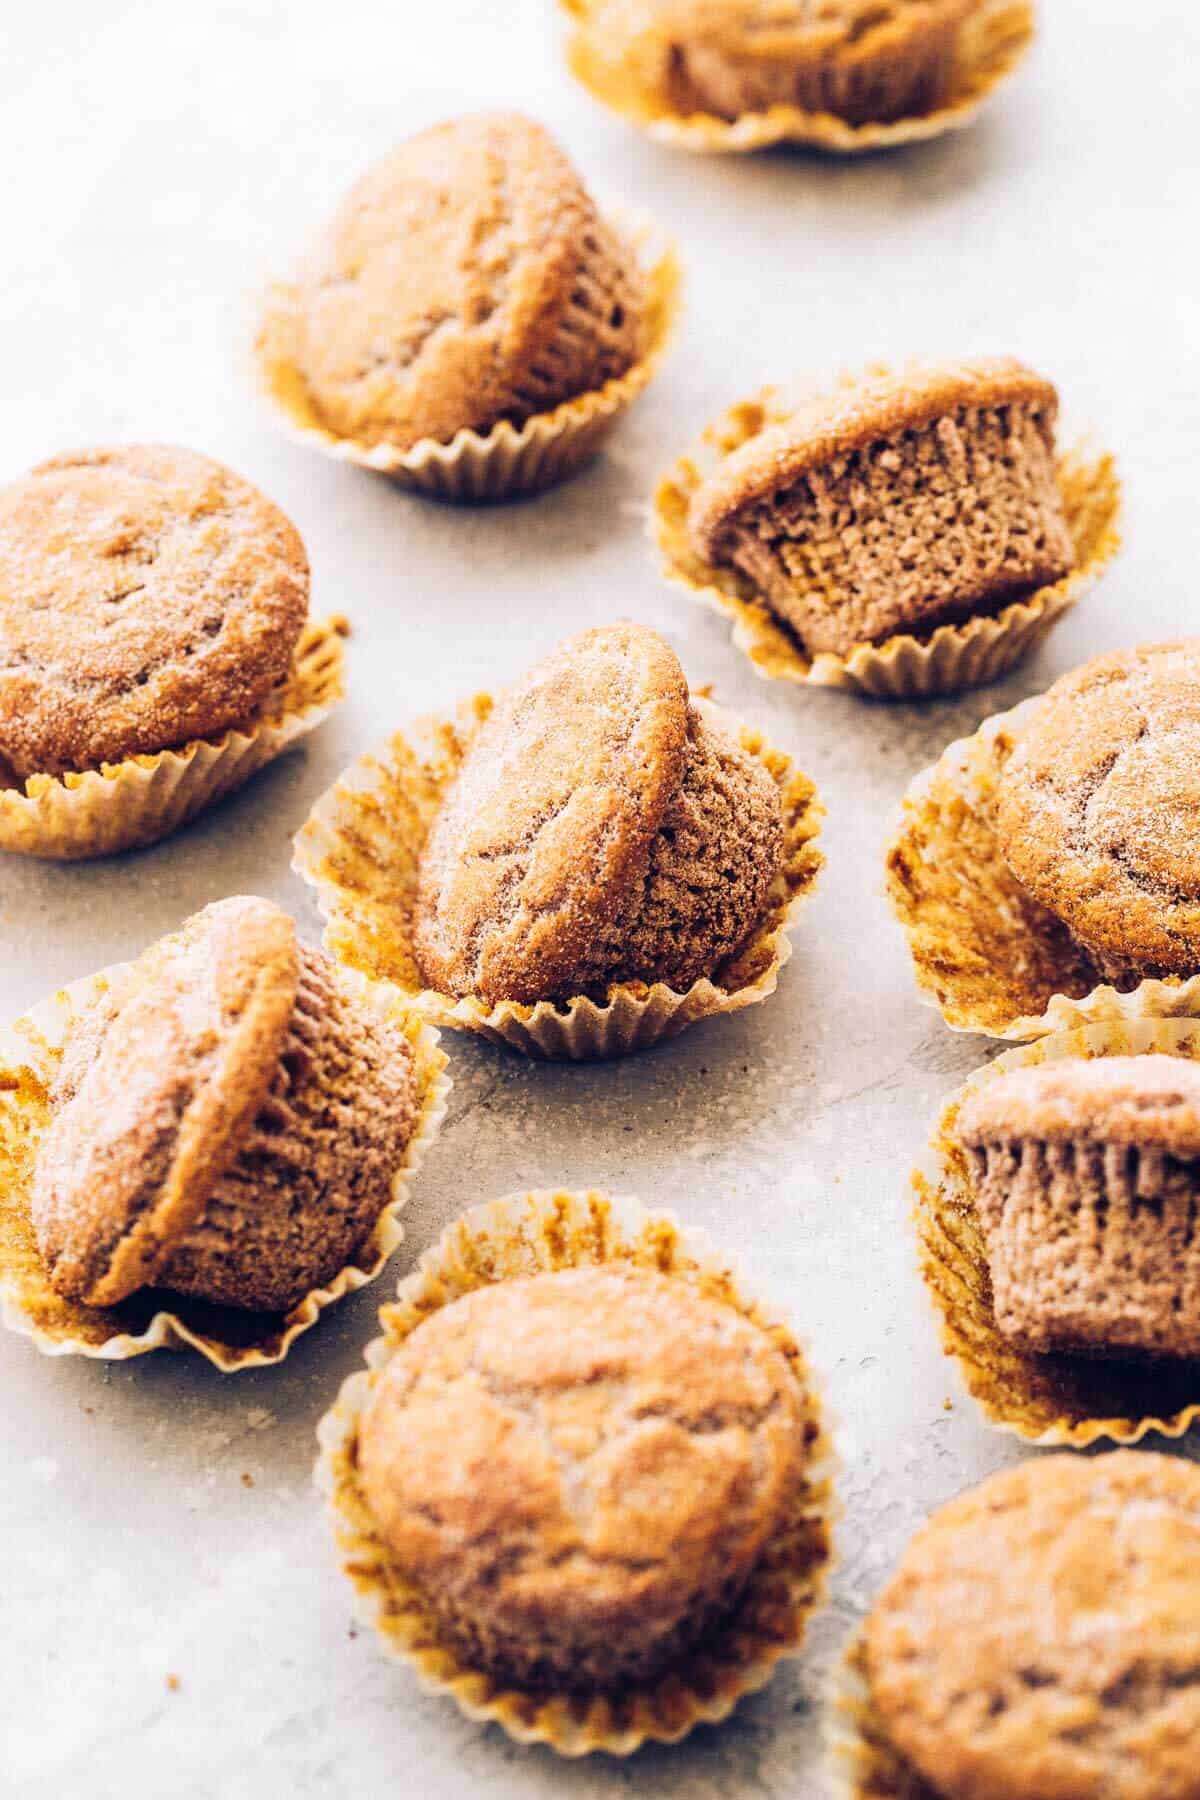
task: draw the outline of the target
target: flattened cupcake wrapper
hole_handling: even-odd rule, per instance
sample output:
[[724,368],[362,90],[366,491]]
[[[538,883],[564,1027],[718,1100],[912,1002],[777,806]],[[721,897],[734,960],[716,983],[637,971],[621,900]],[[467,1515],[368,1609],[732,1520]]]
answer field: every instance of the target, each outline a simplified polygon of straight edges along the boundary
[[292,671],[286,683],[272,695],[259,718],[243,727],[230,728],[215,738],[194,740],[181,748],[139,755],[78,774],[30,776],[20,786],[0,786],[0,850],[53,860],[81,860],[153,845],[238,787],[321,723],[343,696],[345,619],[336,617],[306,626],[297,645]]
[[1080,445],[1059,455],[1056,472],[1078,561],[1068,575],[991,615],[976,615],[960,623],[943,625],[923,637],[902,633],[878,643],[861,643],[844,656],[822,651],[810,657],[741,571],[706,562],[691,545],[686,524],[691,497],[717,464],[762,430],[788,417],[807,389],[798,385],[787,398],[775,387],[733,407],[706,430],[701,446],[681,458],[659,481],[652,504],[651,531],[663,559],[663,574],[701,603],[733,621],[733,640],[762,678],[847,690],[876,699],[907,700],[957,693],[998,680],[1039,647],[1055,623],[1092,587],[1119,548],[1120,486],[1112,456]]
[[589,37],[592,0],[559,0],[578,23],[568,45],[568,64],[574,76],[599,102],[624,115],[661,143],[698,153],[747,153],[790,143],[841,154],[855,154],[897,147],[933,138],[970,125],[996,88],[1016,70],[1032,43],[1035,30],[1034,8],[1027,0],[994,0],[963,26],[959,70],[952,95],[937,109],[886,123],[851,124],[835,115],[782,105],[731,120],[703,113],[685,117],[654,107],[626,81],[605,52],[605,44]]
[[[516,1741],[545,1743],[569,1758],[596,1751],[625,1756],[647,1741],[678,1742],[696,1725],[724,1720],[742,1697],[766,1685],[780,1659],[800,1653],[809,1618],[822,1602],[832,1561],[832,1527],[835,1510],[833,1452],[822,1421],[821,1398],[799,1344],[786,1325],[744,1292],[736,1274],[702,1231],[684,1229],[670,1212],[649,1212],[635,1200],[590,1193],[543,1192],[509,1196],[465,1213],[431,1249],[380,1314],[384,1334],[366,1349],[367,1370],[349,1378],[318,1429],[317,1483],[329,1502],[345,1570],[355,1586],[359,1616],[376,1630],[387,1655],[410,1666],[426,1691],[449,1695],[470,1719],[497,1723]],[[546,1271],[614,1262],[637,1265],[685,1282],[708,1297],[730,1305],[766,1333],[788,1360],[801,1390],[811,1453],[787,1520],[768,1545],[742,1599],[726,1623],[654,1682],[609,1696],[519,1690],[464,1662],[377,1536],[357,1483],[358,1424],[380,1369],[421,1320],[465,1294],[496,1282]]]
[[825,1723],[829,1773],[835,1800],[942,1800],[892,1744],[870,1693],[864,1633],[857,1633],[836,1668],[829,1693]]
[[30,1214],[30,1184],[37,1145],[49,1119],[49,1095],[69,1026],[129,965],[118,965],[65,988],[0,1033],[0,1320],[49,1356],[73,1355],[123,1361],[159,1349],[194,1349],[224,1374],[279,1362],[326,1308],[377,1278],[405,1235],[398,1216],[406,1201],[411,1180],[444,1120],[451,1085],[436,1032],[413,1015],[395,991],[338,967],[335,978],[382,1017],[403,1030],[413,1050],[419,1101],[418,1121],[392,1180],[391,1195],[365,1244],[332,1281],[309,1292],[286,1313],[257,1314],[149,1289],[113,1307],[96,1307],[65,1299],[52,1288],[39,1253]]
[[954,1127],[966,1095],[1011,1070],[1068,1058],[1160,1053],[1200,1060],[1200,1019],[1142,1017],[1086,1024],[1008,1052],[974,1073],[943,1111],[928,1151],[913,1175],[914,1211],[922,1275],[940,1318],[943,1349],[957,1364],[967,1388],[990,1424],[1037,1445],[1083,1448],[1102,1439],[1133,1445],[1151,1432],[1179,1438],[1200,1415],[1200,1359],[1122,1360],[1099,1357],[1027,1354],[1000,1332],[995,1321],[985,1240],[978,1218],[966,1155]]
[[911,785],[904,800],[900,825],[886,855],[888,892],[893,910],[905,933],[921,1000],[939,1010],[950,1029],[1024,1042],[1087,1024],[1200,1015],[1200,976],[1145,980],[1128,993],[1110,986],[1056,918],[1024,891],[1001,857],[993,826],[996,783],[1022,725],[1039,702],[1036,696],[1011,710],[991,717],[972,736],[952,743]]
[[387,443],[370,446],[339,437],[321,425],[290,356],[290,288],[278,283],[267,295],[255,350],[258,385],[289,437],[341,460],[384,474],[401,486],[445,502],[494,502],[537,493],[564,482],[594,456],[611,429],[653,377],[669,345],[679,311],[683,272],[672,244],[659,240],[648,223],[610,219],[636,252],[647,282],[646,337],[642,355],[626,372],[594,390],[570,398],[548,412],[533,415],[518,427],[504,419],[485,433],[463,428],[448,444],[425,438],[405,451]]
[[437,1026],[470,1031],[539,1059],[585,1061],[629,1054],[670,1038],[700,1018],[739,1010],[769,997],[791,952],[788,930],[824,861],[815,844],[822,810],[812,783],[754,730],[725,719],[743,748],[761,762],[779,786],[785,817],[784,867],[776,880],[763,917],[746,943],[714,973],[680,993],[663,983],[614,982],[602,1002],[586,996],[530,1004],[449,996],[424,988],[413,945],[413,920],[421,852],[444,793],[495,701],[485,692],[464,704],[453,718],[424,719],[362,758],[321,798],[295,840],[293,866],[317,891],[328,950],[336,959],[399,988],[408,1003]]

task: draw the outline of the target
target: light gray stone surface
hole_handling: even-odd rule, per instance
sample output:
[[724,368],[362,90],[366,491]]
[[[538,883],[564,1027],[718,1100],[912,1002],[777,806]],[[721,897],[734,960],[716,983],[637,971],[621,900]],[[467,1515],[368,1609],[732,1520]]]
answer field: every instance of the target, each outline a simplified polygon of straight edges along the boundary
[[[410,1203],[407,1243],[382,1283],[339,1308],[278,1369],[226,1380],[189,1358],[159,1356],[120,1366],[43,1358],[13,1336],[0,1341],[6,1435],[1,1463],[0,1790],[29,1800],[412,1795],[820,1795],[820,1687],[830,1660],[921,1518],[960,1488],[1023,1453],[982,1425],[941,1356],[914,1269],[905,1175],[943,1096],[989,1052],[920,1006],[881,892],[881,848],[905,782],[949,741],[1099,648],[1195,629],[1197,370],[1194,182],[1199,16],[1179,0],[1133,15],[1115,0],[1052,0],[1033,62],[966,136],[854,164],[794,156],[705,162],[653,147],[574,89],[560,64],[560,24],[550,3],[215,0],[198,7],[44,0],[10,15],[0,80],[5,278],[0,287],[0,476],[61,448],[122,437],[179,440],[220,456],[261,484],[296,520],[313,554],[315,607],[351,615],[350,701],[310,745],[171,844],[96,867],[0,864],[0,1012],[12,1016],[58,985],[132,953],[201,904],[239,889],[276,896],[315,937],[318,916],[289,865],[290,835],[341,767],[404,717],[516,672],[560,634],[627,613],[666,631],[690,673],[799,757],[827,801],[827,867],[775,999],[637,1060],[602,1068],[546,1068],[455,1038],[451,1118]],[[596,1184],[676,1207],[741,1255],[752,1278],[791,1310],[825,1375],[845,1461],[839,1574],[810,1651],[722,1729],[625,1764],[565,1765],[467,1723],[381,1659],[369,1634],[352,1630],[348,1596],[310,1480],[316,1421],[374,1332],[375,1306],[446,1221],[475,1200],[547,1183]],[[1036,662],[997,689],[939,705],[890,709],[760,682],[728,644],[726,627],[660,582],[641,525],[652,477],[716,410],[766,380],[912,352],[1017,351],[1060,382],[1069,421],[1118,449],[1129,490],[1127,553]],[[490,102],[520,105],[552,124],[600,190],[636,202],[678,233],[688,270],[687,321],[667,367],[605,459],[567,489],[530,504],[472,514],[437,509],[280,441],[239,377],[252,297],[365,163],[423,122]]]

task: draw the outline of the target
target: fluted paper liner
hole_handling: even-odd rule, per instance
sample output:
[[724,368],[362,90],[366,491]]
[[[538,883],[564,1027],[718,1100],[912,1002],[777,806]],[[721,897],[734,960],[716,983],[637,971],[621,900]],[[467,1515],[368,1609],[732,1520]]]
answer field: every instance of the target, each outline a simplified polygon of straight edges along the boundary
[[836,1669],[828,1701],[826,1730],[832,1791],[837,1800],[943,1800],[892,1744],[870,1691],[864,1633],[857,1633]]
[[1038,703],[1037,697],[986,721],[973,736],[952,743],[937,762],[914,780],[904,801],[900,827],[886,854],[889,901],[904,931],[922,1000],[938,1008],[950,1029],[1021,1042],[1091,1023],[1200,1015],[1200,976],[1144,981],[1127,993],[1110,986],[1058,919],[1024,890],[1000,855],[994,828],[995,785],[1022,726]]
[[297,645],[291,675],[269,698],[259,718],[180,748],[138,755],[88,771],[57,777],[35,774],[18,785],[0,785],[0,849],[52,860],[81,860],[146,846],[161,840],[238,787],[320,724],[343,695],[345,620],[337,617],[306,626]]
[[958,72],[951,93],[938,108],[887,123],[851,124],[833,114],[812,112],[782,104],[732,121],[704,112],[685,117],[663,109],[634,88],[607,51],[606,43],[588,33],[593,0],[560,0],[577,22],[568,44],[568,64],[575,77],[597,100],[628,118],[661,143],[699,153],[747,153],[789,143],[841,154],[863,153],[927,140],[970,125],[996,88],[1013,73],[1034,40],[1034,7],[1026,0],[991,0],[963,25]]
[[730,409],[707,429],[700,446],[680,459],[660,480],[653,500],[651,531],[663,558],[663,574],[695,599],[733,621],[733,640],[761,677],[841,689],[879,699],[904,700],[952,694],[995,681],[1033,653],[1059,619],[1092,587],[1119,547],[1120,486],[1112,456],[1080,445],[1058,456],[1056,474],[1076,552],[1076,565],[1066,576],[991,615],[978,615],[918,637],[904,632],[878,643],[859,644],[844,656],[822,651],[810,657],[741,571],[707,562],[691,544],[686,522],[691,498],[717,464],[757,434],[788,417],[807,388],[799,386],[788,396],[772,387]]
[[360,759],[319,801],[295,841],[294,868],[315,887],[326,926],[325,943],[332,956],[372,977],[394,983],[414,1008],[437,1026],[470,1031],[534,1057],[561,1060],[594,1060],[632,1053],[672,1037],[698,1019],[754,1005],[774,992],[780,970],[791,956],[789,929],[823,862],[815,842],[822,812],[813,784],[757,732],[708,709],[769,772],[780,790],[785,826],[784,860],[761,919],[746,943],[713,973],[681,993],[663,983],[613,982],[602,1002],[586,996],[531,1004],[450,996],[425,988],[413,946],[413,920],[421,852],[442,798],[495,700],[482,692],[450,718],[426,718]]
[[1147,1360],[1027,1353],[999,1330],[995,1322],[985,1238],[978,1218],[970,1169],[955,1127],[959,1110],[969,1094],[1013,1069],[1063,1059],[1159,1053],[1200,1061],[1200,1019],[1144,1018],[1092,1023],[1011,1051],[972,1074],[943,1112],[928,1151],[912,1177],[921,1272],[940,1318],[943,1349],[957,1364],[966,1386],[989,1423],[1037,1445],[1082,1448],[1101,1440],[1134,1445],[1150,1432],[1179,1438],[1200,1415],[1200,1360],[1167,1359]]
[[413,1050],[419,1110],[415,1128],[392,1180],[390,1196],[365,1244],[330,1283],[310,1291],[286,1313],[253,1313],[158,1290],[144,1290],[113,1307],[95,1307],[63,1298],[51,1286],[38,1250],[30,1213],[30,1189],[38,1143],[50,1120],[50,1093],[70,1025],[129,965],[119,965],[65,988],[0,1033],[0,1316],[5,1326],[27,1337],[45,1354],[124,1360],[160,1349],[194,1349],[225,1374],[282,1361],[296,1339],[311,1328],[325,1308],[377,1278],[404,1236],[399,1214],[407,1199],[410,1182],[445,1117],[450,1085],[437,1033],[414,1016],[395,992],[343,968],[335,971],[337,981],[405,1034]]
[[[636,1201],[589,1193],[543,1192],[511,1196],[471,1210],[447,1230],[380,1313],[384,1333],[366,1351],[368,1369],[349,1378],[319,1427],[318,1485],[329,1501],[345,1570],[355,1587],[360,1617],[376,1630],[387,1655],[410,1666],[425,1690],[448,1695],[473,1720],[495,1722],[520,1743],[542,1742],[571,1758],[598,1750],[625,1756],[647,1741],[678,1742],[697,1724],[722,1721],[742,1697],[764,1686],[781,1658],[799,1654],[810,1615],[822,1602],[831,1561],[831,1529],[834,1506],[832,1451],[822,1421],[820,1397],[800,1346],[785,1323],[746,1294],[736,1273],[703,1232],[684,1229],[670,1212],[649,1212]],[[519,1690],[464,1662],[378,1536],[357,1481],[358,1424],[374,1384],[391,1355],[424,1318],[475,1289],[539,1272],[610,1263],[645,1267],[733,1308],[765,1332],[789,1363],[800,1393],[809,1449],[806,1466],[787,1513],[730,1617],[654,1682],[606,1696]]]
[[593,457],[615,424],[654,376],[670,341],[679,310],[683,271],[672,245],[656,241],[651,226],[637,222],[613,221],[640,260],[647,285],[644,347],[640,358],[623,374],[517,426],[504,419],[484,434],[464,427],[448,443],[424,438],[406,451],[386,443],[366,445],[336,435],[322,424],[309,398],[291,352],[294,290],[286,283],[276,283],[266,295],[255,347],[255,364],[259,388],[289,436],[336,459],[382,473],[401,486],[445,502],[495,502],[541,492],[568,479]]

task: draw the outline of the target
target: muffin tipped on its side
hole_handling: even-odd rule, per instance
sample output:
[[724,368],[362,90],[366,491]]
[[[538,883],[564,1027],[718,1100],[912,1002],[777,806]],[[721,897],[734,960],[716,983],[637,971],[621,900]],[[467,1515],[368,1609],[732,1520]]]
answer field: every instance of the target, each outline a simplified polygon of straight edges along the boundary
[[1200,1066],[1182,1057],[1146,1055],[1056,1061],[1007,1073],[972,1093],[958,1116],[957,1130],[971,1160],[976,1200],[988,1248],[996,1323],[1004,1334],[1034,1352],[1070,1351],[1127,1356],[1200,1357]]
[[283,1311],[337,1274],[366,1239],[384,1207],[418,1114],[412,1052],[404,1036],[335,984],[327,958],[298,944],[292,920],[265,900],[239,898],[216,903],[148,950],[78,1023],[64,1050],[50,1126],[39,1148],[31,1198],[32,1220],[51,1283],[61,1295],[97,1306],[113,1306],[141,1288],[159,1286],[252,1311]]
[[849,382],[753,437],[718,464],[692,498],[687,527],[695,550],[707,563],[737,568],[808,653],[848,654],[855,647],[993,612],[1069,572],[1075,554],[1055,476],[1054,431],[1058,397],[1050,384],[1010,359],[983,360],[919,366]]
[[664,982],[679,990],[713,971],[740,946],[759,920],[783,858],[783,821],[778,789],[766,770],[689,698],[684,672],[666,642],[647,628],[622,623],[569,638],[508,690],[472,745],[430,831],[422,857],[416,916],[416,946],[426,982],[443,993],[530,1002],[572,997],[618,981]]

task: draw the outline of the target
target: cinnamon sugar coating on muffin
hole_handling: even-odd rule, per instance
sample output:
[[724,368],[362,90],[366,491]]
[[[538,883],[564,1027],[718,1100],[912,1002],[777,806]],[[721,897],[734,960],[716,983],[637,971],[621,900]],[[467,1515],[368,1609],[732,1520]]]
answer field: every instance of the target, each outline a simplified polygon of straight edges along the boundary
[[485,432],[504,419],[517,424],[626,372],[642,350],[645,295],[635,256],[600,216],[577,171],[543,128],[516,113],[485,113],[441,124],[406,141],[363,176],[348,194],[293,291],[293,357],[316,415],[327,429],[361,444],[410,448],[423,438],[448,442],[463,427]]
[[1062,678],[1045,694],[1000,774],[996,806],[996,833],[1003,858],[1024,888],[1061,920],[1103,973],[1126,987],[1148,977],[1192,974],[1200,965],[1200,639],[1104,654]]
[[636,1269],[579,1268],[493,1284],[444,1307],[418,1326],[381,1374],[362,1422],[358,1453],[364,1496],[379,1533],[467,1661],[525,1687],[596,1691],[652,1679],[732,1609],[785,1510],[808,1448],[794,1378],[769,1338],[730,1308],[703,1298],[679,1280]]
[[956,1131],[969,1153],[976,1202],[987,1243],[995,1317],[1000,1331],[1035,1352],[1072,1351],[1123,1356],[1200,1357],[1200,1066],[1184,1058],[1150,1055],[1057,1061],[1007,1073],[970,1095],[959,1114]]
[[403,1034],[381,1023],[360,1000],[337,987],[327,957],[298,944],[292,920],[267,901],[240,897],[210,906],[142,955],[77,1024],[65,1047],[53,1100],[54,1116],[39,1148],[31,1198],[33,1224],[52,1285],[66,1297],[111,1306],[143,1286],[161,1286],[219,1303],[259,1311],[281,1311],[337,1273],[366,1239],[389,1198],[391,1182],[418,1115],[411,1051]]
[[882,123],[932,110],[950,95],[958,64],[961,29],[978,0],[601,0],[589,14],[590,30],[615,45],[630,80],[646,102],[684,117],[704,112],[731,120],[784,105],[834,115],[852,124]]
[[1058,1455],[1002,1472],[940,1510],[916,1536],[873,1612],[867,1628],[867,1663],[873,1700],[892,1743],[944,1800],[1185,1800],[1200,1798],[1200,1470],[1188,1462],[1148,1452],[1118,1451],[1096,1459]]
[[240,476],[192,451],[163,446],[127,446],[62,454],[0,491],[0,756],[17,776],[58,775],[180,745],[249,722],[288,672],[308,607],[309,569],[302,541],[282,512]]
[[897,373],[859,378],[803,406],[787,420],[760,433],[720,462],[692,499],[688,524],[694,548],[705,561],[738,569],[809,653],[845,654],[857,646],[987,613],[1062,577],[1073,565],[1074,551],[1055,477],[1054,434],[1058,395],[1050,384],[1012,359],[979,359],[973,362],[916,365]]
[[677,658],[662,638],[645,628],[621,623],[568,638],[507,691],[474,741],[428,837],[421,863],[414,937],[425,980],[440,991],[527,1002],[573,996],[618,980],[664,981],[679,989],[714,971],[756,925],[782,860],[783,830],[779,793],[767,772],[693,703]]

